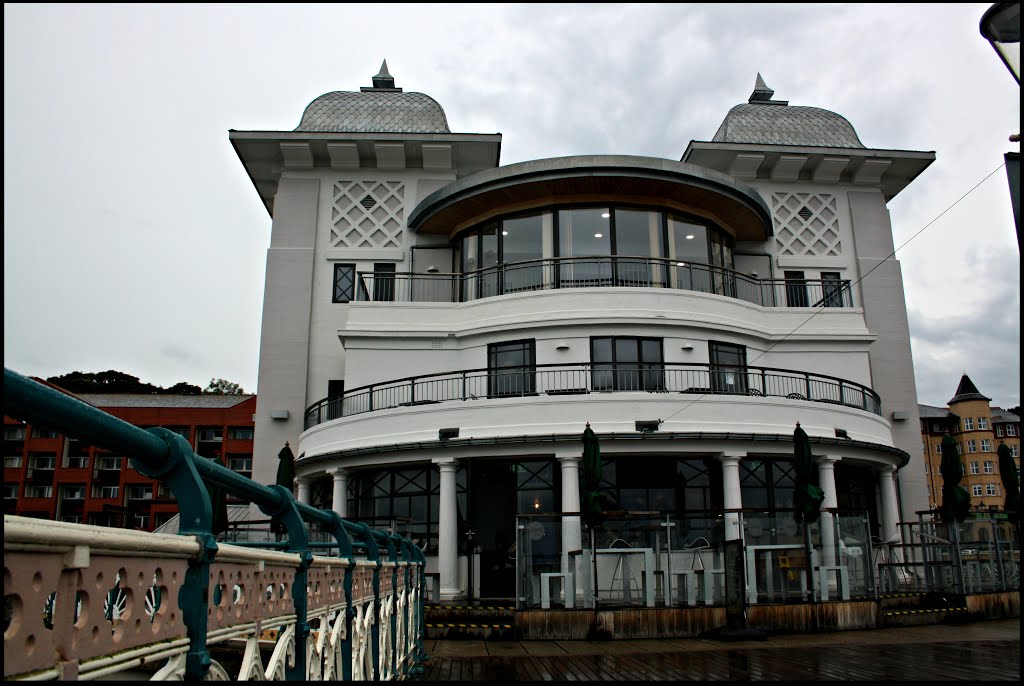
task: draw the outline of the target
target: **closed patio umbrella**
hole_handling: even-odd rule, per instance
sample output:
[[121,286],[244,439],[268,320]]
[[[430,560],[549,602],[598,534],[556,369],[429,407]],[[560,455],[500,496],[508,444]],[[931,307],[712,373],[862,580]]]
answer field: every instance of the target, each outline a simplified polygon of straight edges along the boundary
[[[216,535],[227,531],[228,527],[228,519],[226,501],[226,494],[223,488],[206,479],[202,479],[210,498],[212,515],[212,534]],[[220,457],[209,458],[215,462],[223,466],[223,461]]]
[[1020,484],[1016,464],[1012,456],[1010,448],[1004,444],[1000,444],[997,451],[1000,476],[1005,495],[1004,511],[1019,512],[1020,492]]
[[809,437],[797,421],[794,433],[794,471],[795,475],[794,494],[794,516],[797,523],[813,523],[819,518],[821,505],[824,499],[824,493],[817,483],[817,470],[812,454]]
[[942,488],[942,501],[940,509],[940,515],[941,521],[948,524],[954,521],[963,522],[968,516],[970,505],[970,498],[965,488],[959,485],[964,473],[964,467],[959,455],[958,443],[947,433],[941,441],[942,455],[940,470],[943,483]]
[[[294,462],[295,457],[287,441],[285,445],[278,454],[279,463],[276,476],[275,484],[285,487],[290,493],[293,488],[295,476]],[[275,521],[271,526],[272,533],[280,534],[284,533],[284,528],[280,523]]]

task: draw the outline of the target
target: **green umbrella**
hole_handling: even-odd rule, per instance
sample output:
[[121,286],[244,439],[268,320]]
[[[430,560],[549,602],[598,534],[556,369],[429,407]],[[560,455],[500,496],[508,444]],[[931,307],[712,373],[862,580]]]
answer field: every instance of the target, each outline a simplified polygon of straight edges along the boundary
[[[294,459],[294,455],[290,448],[288,441],[278,454],[279,463],[276,476],[275,484],[282,486],[292,493],[295,478]],[[284,534],[284,528],[282,524],[275,520],[271,525],[272,532],[279,534]]]
[[1004,510],[1015,512],[1019,510],[1020,492],[1020,486],[1017,468],[1009,447],[1004,444],[1000,444],[997,451],[1000,476],[1005,493]]
[[817,470],[812,454],[809,437],[797,421],[793,437],[794,445],[794,471],[795,475],[794,494],[794,516],[797,523],[813,523],[819,518],[821,505],[824,499],[824,493],[818,485]]
[[591,428],[588,422],[582,436],[583,452],[584,499],[583,520],[586,525],[592,528],[601,524],[603,520],[603,510],[601,506],[599,489],[603,468],[598,438]]
[[[215,536],[228,530],[228,521],[226,501],[226,494],[223,488],[206,479],[202,479],[210,498],[212,515],[212,532]],[[211,460],[223,466],[223,460],[214,456]]]
[[943,438],[941,443],[942,455],[940,470],[943,482],[942,489],[942,501],[940,509],[940,517],[943,522],[948,524],[954,521],[962,522],[967,518],[970,506],[970,498],[965,488],[959,485],[964,472],[964,467],[959,456],[958,443],[947,433]]

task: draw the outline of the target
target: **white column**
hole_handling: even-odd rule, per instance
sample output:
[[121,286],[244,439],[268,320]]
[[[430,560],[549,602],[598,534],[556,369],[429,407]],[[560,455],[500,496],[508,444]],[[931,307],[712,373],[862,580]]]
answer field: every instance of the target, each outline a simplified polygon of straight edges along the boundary
[[736,540],[741,538],[739,513],[727,511],[742,509],[742,500],[739,473],[739,463],[745,457],[745,453],[722,453],[718,457],[722,465],[723,478],[724,504],[726,510],[724,540]]
[[[562,494],[561,503],[562,512],[580,512],[579,470],[580,456],[557,457],[561,467]],[[562,572],[566,574],[569,570],[569,551],[582,549],[581,516],[562,516]],[[577,570],[572,570],[575,576]]]
[[896,468],[888,465],[881,469],[879,476],[879,488],[881,500],[881,518],[880,527],[882,541],[888,541],[899,536],[899,519],[896,495],[896,484],[895,480]]
[[459,594],[457,547],[457,510],[456,475],[457,465],[453,457],[434,462],[440,473],[438,551],[438,565],[440,593],[442,599],[449,600],[456,598]]
[[327,471],[333,476],[333,498],[332,502],[334,511],[344,519],[347,515],[348,472],[343,468],[338,467]]
[[837,455],[816,456],[818,468],[819,483],[824,493],[824,499],[820,507],[821,511],[820,522],[824,564],[828,566],[836,566],[836,545],[833,516],[831,512],[826,512],[827,508],[838,508],[837,494],[835,482],[834,465],[842,458]]
[[311,477],[305,476],[296,478],[297,488],[297,493],[296,497],[297,501],[306,504],[310,504],[311,480]]

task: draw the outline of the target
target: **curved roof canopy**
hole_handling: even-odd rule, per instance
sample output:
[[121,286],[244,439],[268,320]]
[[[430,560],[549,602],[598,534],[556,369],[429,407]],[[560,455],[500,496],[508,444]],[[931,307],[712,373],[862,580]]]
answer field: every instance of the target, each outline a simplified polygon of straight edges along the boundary
[[434,99],[422,93],[415,92],[405,93],[394,85],[394,78],[389,74],[385,60],[379,73],[373,77],[373,87],[361,87],[360,92],[337,91],[324,94],[315,99],[306,107],[299,125],[294,131],[313,132],[424,133],[450,133],[444,111]]
[[723,174],[695,165],[666,159],[631,156],[598,155],[565,157],[535,160],[482,171],[445,186],[422,200],[409,217],[409,227],[421,232],[453,236],[460,230],[502,214],[558,204],[609,203],[631,203],[674,209],[713,220],[740,240],[763,240],[772,234],[771,214],[765,202],[755,190]]

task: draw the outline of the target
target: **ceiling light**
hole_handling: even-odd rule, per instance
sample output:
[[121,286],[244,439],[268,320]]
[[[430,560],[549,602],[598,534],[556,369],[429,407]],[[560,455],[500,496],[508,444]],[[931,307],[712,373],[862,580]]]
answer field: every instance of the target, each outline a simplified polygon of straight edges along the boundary
[[505,236],[509,235],[508,234],[508,232],[506,231],[502,231],[502,235]]
[[610,217],[610,213],[609,213],[605,212],[607,213],[602,213],[601,217],[604,218],[608,218]]
[[685,236],[687,240],[691,240],[695,237],[694,236],[693,234],[689,234]]
[[598,238],[602,238],[603,236],[603,234],[599,233],[597,233],[593,235],[595,236],[593,237]]
[[679,262],[674,266],[681,267],[685,267],[686,265],[687,264],[683,262]]

